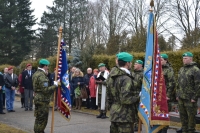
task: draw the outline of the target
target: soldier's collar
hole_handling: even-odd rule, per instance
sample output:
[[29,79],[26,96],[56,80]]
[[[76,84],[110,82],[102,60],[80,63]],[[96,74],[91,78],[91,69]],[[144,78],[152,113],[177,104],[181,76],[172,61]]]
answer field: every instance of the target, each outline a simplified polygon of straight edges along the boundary
[[38,69],[44,71],[44,72],[46,71],[42,68],[38,67]]
[[120,69],[125,71],[126,73],[130,75],[130,71],[127,69],[123,67],[120,67]]

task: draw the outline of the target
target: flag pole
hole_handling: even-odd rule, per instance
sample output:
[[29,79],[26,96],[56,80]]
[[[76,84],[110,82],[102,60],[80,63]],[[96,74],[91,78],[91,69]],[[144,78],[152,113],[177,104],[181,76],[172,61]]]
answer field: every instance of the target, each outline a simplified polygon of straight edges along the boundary
[[[60,27],[59,30],[58,44],[57,53],[56,68],[55,77],[55,81],[57,81],[58,73],[58,67],[59,61],[60,51],[60,47],[62,35],[62,27]],[[53,101],[52,114],[51,129],[51,133],[55,132],[54,131],[54,109],[55,101],[56,91],[54,91]]]
[[142,127],[142,122],[140,118],[139,117],[138,129],[138,133],[141,133]]
[[[154,74],[155,69],[154,66],[155,58],[154,60],[155,56],[154,58],[155,48],[155,18],[153,15],[153,22],[154,20],[153,25],[153,36],[154,34],[153,39],[153,52],[152,65],[153,69],[152,67],[152,73],[151,80],[152,84],[150,88],[151,88],[150,91],[151,89],[150,94],[150,107],[151,107],[152,107],[152,94],[153,86],[154,78],[152,77],[156,76]],[[153,12],[154,2],[154,0],[151,0],[150,4],[150,8],[151,7],[149,11],[152,12]],[[150,124],[152,127],[153,125],[151,125],[151,108],[150,108]]]

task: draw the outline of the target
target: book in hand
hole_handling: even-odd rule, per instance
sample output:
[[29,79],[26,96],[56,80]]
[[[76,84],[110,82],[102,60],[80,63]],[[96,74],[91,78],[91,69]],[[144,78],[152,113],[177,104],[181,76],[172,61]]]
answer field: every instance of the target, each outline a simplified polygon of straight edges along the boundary
[[100,76],[96,78],[96,80],[100,80],[104,81],[105,79],[101,74]]

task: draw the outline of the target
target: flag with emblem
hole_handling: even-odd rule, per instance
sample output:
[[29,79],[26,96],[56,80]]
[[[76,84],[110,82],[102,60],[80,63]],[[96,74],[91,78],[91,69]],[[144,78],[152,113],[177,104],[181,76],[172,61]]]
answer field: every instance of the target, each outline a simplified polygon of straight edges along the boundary
[[147,36],[146,51],[145,55],[144,72],[142,87],[140,98],[139,109],[138,113],[139,117],[144,125],[147,133],[156,133],[164,127],[168,125],[169,125],[169,114],[167,105],[166,94],[166,89],[164,79],[162,73],[162,67],[161,63],[159,50],[159,46],[157,42],[157,37],[154,19],[154,14],[150,11],[149,18]]
[[62,39],[60,46],[60,52],[58,68],[58,80],[60,80],[61,86],[59,90],[58,88],[58,109],[60,113],[63,117],[69,121],[71,117],[71,112],[70,114],[71,107],[70,90],[69,83],[69,79],[68,75],[69,76],[67,72],[68,68],[67,59],[66,49],[66,45]]

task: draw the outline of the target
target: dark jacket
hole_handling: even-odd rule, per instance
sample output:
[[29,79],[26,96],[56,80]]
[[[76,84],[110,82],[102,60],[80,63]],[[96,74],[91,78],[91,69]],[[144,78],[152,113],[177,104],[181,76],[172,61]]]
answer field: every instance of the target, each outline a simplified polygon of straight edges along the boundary
[[74,94],[74,90],[78,87],[78,82],[80,82],[80,83],[79,87],[82,88],[83,88],[84,84],[84,82],[83,73],[81,71],[81,73],[79,76],[75,76],[73,73],[71,84],[70,88],[71,86],[70,91],[71,89],[71,94]]
[[13,87],[17,87],[19,82],[18,83],[18,78],[16,74],[13,74],[13,80],[11,76],[11,75],[7,73],[8,74],[4,75],[5,87],[9,89],[11,89],[12,85]]
[[[2,73],[0,73],[0,85],[3,89],[4,83],[5,85],[4,78],[4,77]],[[2,90],[2,88],[0,91],[1,94]]]
[[50,76],[49,81],[50,79],[50,85],[54,85],[55,77],[55,73],[52,73]]
[[27,70],[23,72],[22,73],[22,85],[24,88],[25,89],[31,89],[32,91],[33,87],[32,76],[34,74],[32,70],[31,71],[31,76],[28,72],[28,70]]
[[86,74],[84,77],[84,82],[85,86],[88,86],[89,88],[89,84],[90,78],[94,75],[92,74]]

